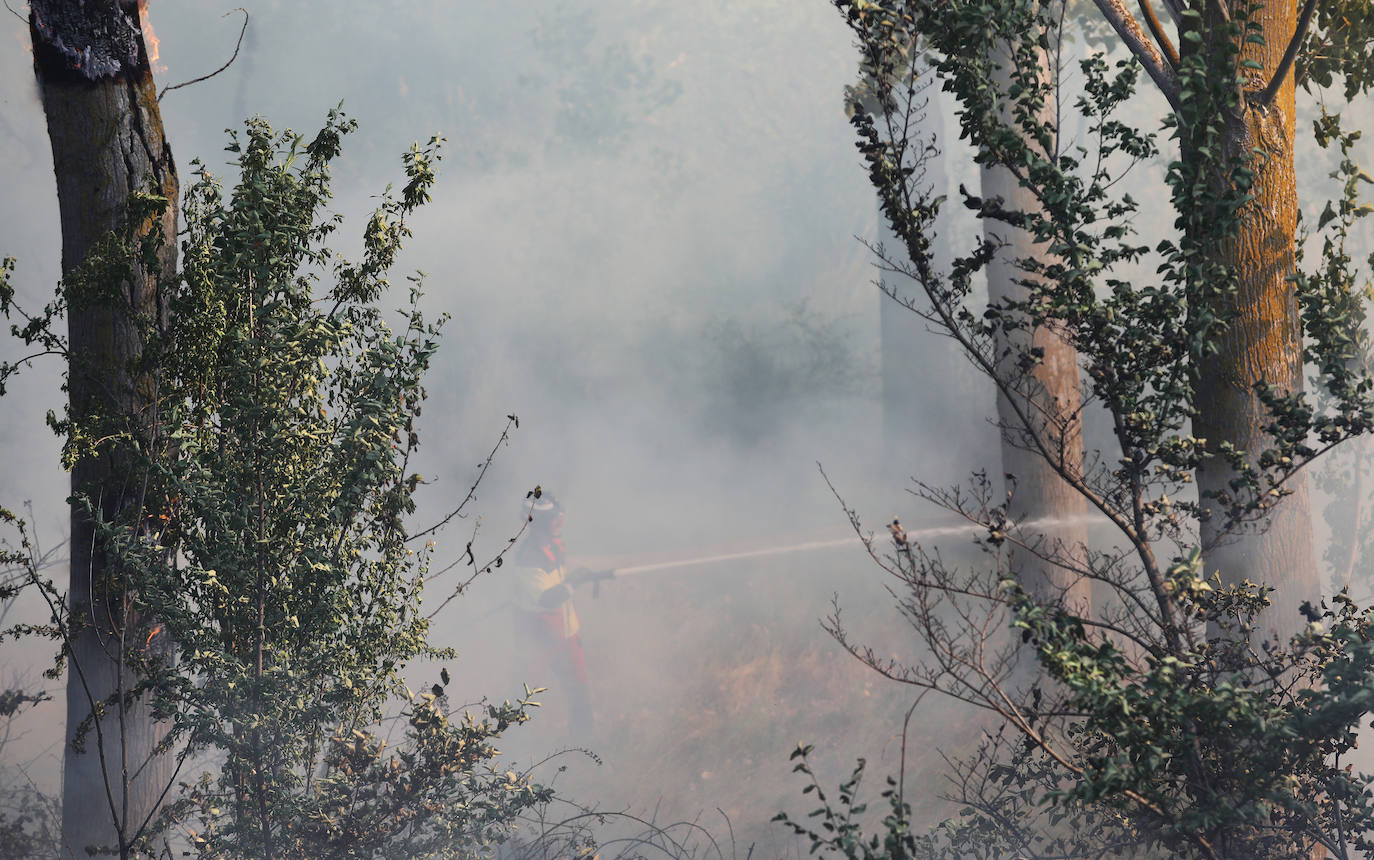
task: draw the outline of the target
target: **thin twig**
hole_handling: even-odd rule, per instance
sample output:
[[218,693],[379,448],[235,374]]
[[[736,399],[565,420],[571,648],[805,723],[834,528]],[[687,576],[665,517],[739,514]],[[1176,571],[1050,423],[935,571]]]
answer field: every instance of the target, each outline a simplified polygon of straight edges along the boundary
[[899,776],[897,789],[898,793],[898,810],[904,810],[904,798],[905,770],[909,723],[913,713],[930,690],[925,688],[917,697],[906,713],[903,723],[899,770]]
[[1151,5],[1150,0],[1139,0],[1139,5],[1145,18],[1147,25],[1157,41],[1161,50],[1172,67],[1177,71],[1181,62],[1179,53],[1164,30]]
[[159,103],[167,92],[207,80],[221,73],[230,67],[239,54],[249,20],[249,13],[243,7],[238,7],[226,13],[221,17],[227,17],[235,11],[243,13],[244,19],[233,54],[227,62],[211,73],[175,85],[165,86],[158,96]]
[[1167,99],[1175,112],[1181,109],[1180,88],[1177,75],[1146,36],[1135,17],[1125,7],[1124,0],[1093,0],[1096,6],[1124,43]]
[[408,536],[405,542],[410,542],[436,532],[456,517],[462,518],[464,508],[475,498],[477,489],[502,446],[509,442],[511,429],[519,427],[518,417],[513,414],[507,416],[507,423],[493,447],[479,468],[477,473],[463,500],[447,515],[434,525]]

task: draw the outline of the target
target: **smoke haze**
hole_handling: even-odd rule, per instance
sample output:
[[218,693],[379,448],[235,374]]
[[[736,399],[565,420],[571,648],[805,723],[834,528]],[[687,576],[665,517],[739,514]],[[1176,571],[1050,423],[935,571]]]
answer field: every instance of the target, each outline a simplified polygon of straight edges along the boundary
[[[402,305],[406,273],[423,270],[426,313],[452,317],[428,381],[419,470],[430,483],[415,522],[426,527],[458,503],[511,413],[521,421],[479,490],[475,516],[440,535],[436,566],[457,558],[473,530],[488,555],[520,526],[520,500],[536,483],[557,493],[567,508],[566,542],[572,559],[626,563],[845,536],[848,522],[815,464],[875,526],[896,512],[909,524],[935,516],[902,491],[912,474],[948,480],[993,456],[992,397],[965,377],[911,372],[909,392],[930,420],[903,441],[883,438],[878,298],[870,252],[854,238],[878,239],[877,210],[841,101],[858,65],[846,27],[828,3],[631,0],[489,3],[269,0],[247,7],[252,17],[237,62],[217,77],[167,94],[161,108],[184,185],[194,157],[224,173],[225,132],[253,113],[309,136],[336,103],[359,122],[336,167],[335,209],[347,217],[335,249],[354,254],[374,195],[401,178],[400,155],[412,141],[443,133],[448,139],[434,202],[418,211],[385,304]],[[665,820],[694,819],[719,830],[718,807],[764,857],[797,851],[782,831],[765,823],[778,809],[808,812],[786,756],[798,742],[817,743],[822,784],[835,784],[859,756],[868,756],[873,793],[897,766],[901,720],[912,697],[861,668],[816,623],[838,591],[853,629],[882,652],[911,658],[900,621],[863,551],[851,547],[651,573],[578,595],[599,728],[589,745],[604,763],[573,755],[559,780],[580,800]],[[0,91],[6,202],[0,209],[0,253],[18,257],[17,289],[28,306],[41,306],[59,277],[59,232],[50,154],[22,22],[6,17]],[[9,455],[0,469],[0,505],[32,499],[39,532],[50,542],[65,534],[67,480],[42,414],[60,407],[59,368],[49,363],[24,376],[6,398],[0,421]],[[454,689],[474,699],[516,697],[531,664],[512,632],[500,570],[481,578],[437,617],[434,642],[458,648]],[[242,17],[214,4],[153,2],[149,11],[161,43],[159,83],[175,83],[211,72],[232,54]],[[506,754],[528,762],[563,743],[557,689],[528,729],[513,730]],[[60,746],[51,707],[29,726],[36,779],[52,788]],[[948,731],[944,706],[922,706],[912,740],[928,751],[968,737]],[[917,810],[936,814],[939,762],[932,756],[907,774]],[[950,141],[949,190],[976,174],[965,153]],[[959,410],[960,438],[925,438],[947,410]],[[426,689],[433,679],[420,666],[411,685]]]
[[[401,176],[399,157],[411,142],[439,132],[448,138],[434,202],[418,212],[387,303],[401,305],[407,272],[425,271],[426,312],[452,316],[428,382],[419,470],[431,484],[415,522],[428,526],[459,501],[511,413],[521,422],[479,491],[477,517],[441,535],[437,562],[455,559],[476,525],[481,546],[494,553],[519,526],[519,500],[537,483],[558,493],[568,508],[567,544],[572,557],[630,560],[844,535],[845,518],[815,467],[819,461],[846,491],[865,493],[881,448],[876,293],[868,252],[853,237],[875,235],[876,209],[853,146],[841,98],[857,62],[842,22],[826,4],[592,3],[268,2],[249,7],[251,19],[237,62],[216,78],[167,93],[161,109],[184,185],[196,157],[213,173],[225,172],[224,132],[252,113],[309,136],[337,102],[360,123],[335,168],[335,209],[348,218],[335,249],[354,254],[373,197]],[[864,754],[891,771],[903,700],[839,652],[816,623],[838,590],[865,620],[886,603],[859,550],[855,548],[647,575],[579,596],[600,730],[586,744],[605,762],[575,761],[561,779],[580,800],[674,820],[727,810],[743,839],[783,839],[763,823],[798,794],[785,757],[798,741],[819,743],[830,780]],[[25,25],[10,19],[0,115],[5,151],[4,253],[19,257],[16,285],[29,306],[41,305],[59,276],[57,213],[44,120],[32,80]],[[4,504],[32,498],[41,535],[52,541],[66,533],[66,480],[41,415],[60,406],[59,368],[50,363],[25,376],[6,400],[3,432],[12,452],[0,476]],[[435,643],[458,647],[454,689],[472,697],[516,697],[530,667],[505,610],[506,585],[495,571],[436,618]],[[149,14],[160,41],[160,85],[209,73],[232,54],[242,17],[226,8],[152,2]],[[531,760],[564,742],[555,689],[529,728],[512,732],[506,753],[515,761]],[[808,725],[809,704],[833,694],[856,699],[852,721]],[[25,727],[49,752],[30,769],[50,788],[61,742],[51,728]],[[417,689],[434,680],[417,667]]]

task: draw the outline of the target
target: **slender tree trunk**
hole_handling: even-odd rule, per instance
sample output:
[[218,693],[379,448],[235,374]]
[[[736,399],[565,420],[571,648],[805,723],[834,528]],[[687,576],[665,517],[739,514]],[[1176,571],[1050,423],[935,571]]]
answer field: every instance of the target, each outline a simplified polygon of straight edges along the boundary
[[[1000,375],[1013,381],[1011,395],[999,393],[997,407],[1001,436],[1002,469],[1009,477],[1012,496],[1008,514],[1012,521],[1026,525],[1018,534],[1038,541],[1039,553],[1014,548],[1011,557],[1023,587],[1041,599],[1062,599],[1069,610],[1086,617],[1091,611],[1091,585],[1067,568],[1082,565],[1086,541],[1086,499],[1060,476],[1060,470],[1082,475],[1083,451],[1081,416],[1082,390],[1076,350],[1050,327],[1040,326],[1031,331],[1017,331],[999,338]],[[985,237],[1003,247],[987,270],[988,300],[992,306],[1027,300],[1026,274],[1017,261],[1045,258],[1047,252],[1027,232],[984,218]],[[1002,198],[1004,209],[1022,212],[1038,212],[1039,202],[1006,168],[985,166],[980,173],[983,199]],[[1006,92],[1011,83],[1008,57],[993,57],[1002,66],[994,77],[1000,92]],[[1029,374],[1018,380],[1020,359],[1035,349],[1042,355]],[[1052,98],[1043,106],[1043,121],[1054,128],[1056,108]],[[1048,80],[1051,72],[1049,56],[1040,54],[1041,80]],[[1008,100],[1002,121],[1011,123]]]
[[[1302,390],[1302,334],[1294,288],[1288,278],[1293,274],[1298,199],[1294,158],[1295,108],[1293,76],[1290,71],[1271,104],[1261,106],[1254,97],[1230,121],[1226,144],[1231,155],[1256,152],[1249,164],[1254,174],[1253,200],[1242,211],[1238,236],[1219,249],[1219,258],[1237,274],[1238,289],[1222,313],[1235,315],[1219,341],[1219,352],[1201,364],[1194,432],[1214,451],[1225,442],[1237,447],[1252,464],[1273,441],[1264,429],[1270,418],[1253,387],[1262,380],[1284,394]],[[1274,587],[1271,608],[1262,616],[1255,632],[1259,637],[1292,635],[1306,623],[1297,609],[1303,601],[1318,601],[1321,589],[1313,542],[1310,503],[1306,479],[1301,472],[1286,485],[1292,494],[1280,502],[1265,524],[1226,531],[1226,513],[1216,503],[1201,532],[1208,574],[1219,570],[1225,584],[1246,580]],[[1296,27],[1296,0],[1266,0],[1250,19],[1260,26],[1266,44],[1245,44],[1242,56],[1262,65],[1246,88],[1252,98],[1272,76]],[[1214,457],[1198,472],[1199,489],[1204,492],[1226,492],[1233,473],[1225,461]]]
[[[94,244],[118,228],[131,193],[152,191],[169,199],[160,224],[166,238],[157,256],[162,277],[171,277],[176,265],[177,178],[160,117],[136,4],[125,0],[86,0],[81,4],[49,0],[32,0],[30,23],[35,65],[52,147],[61,219],[63,272],[68,276],[85,261]],[[141,626],[117,571],[109,565],[90,518],[73,506],[69,603],[72,624],[67,685],[68,743],[65,752],[63,798],[63,857],[85,858],[92,849],[127,856],[130,842],[154,812],[169,777],[169,762],[153,752],[162,735],[143,698],[118,704],[137,681],[123,655],[128,647],[148,646],[153,637]],[[113,294],[96,297],[69,292],[69,394],[72,418],[79,423],[99,415],[151,432],[155,405],[150,381],[133,367],[144,348],[143,326],[165,315],[156,273],[139,267]],[[128,466],[116,452],[81,459],[72,470],[72,492],[89,494],[106,519],[129,519],[131,507],[142,503],[140,486],[131,484]],[[81,750],[72,743],[74,732],[92,715],[93,703],[106,703],[103,717],[91,725]],[[138,235],[146,235],[154,224],[137,225]]]

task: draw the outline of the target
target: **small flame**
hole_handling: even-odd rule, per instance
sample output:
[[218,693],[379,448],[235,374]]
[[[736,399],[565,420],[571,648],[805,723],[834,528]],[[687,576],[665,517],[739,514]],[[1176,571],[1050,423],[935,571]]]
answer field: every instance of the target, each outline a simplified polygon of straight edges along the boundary
[[148,55],[150,66],[154,72],[163,73],[167,71],[167,66],[158,64],[160,53],[160,42],[151,23],[147,9],[149,0],[138,0],[138,9],[140,17],[140,24]]
[[162,625],[158,624],[153,627],[148,634],[143,649],[146,651],[151,644],[152,640],[162,631]]

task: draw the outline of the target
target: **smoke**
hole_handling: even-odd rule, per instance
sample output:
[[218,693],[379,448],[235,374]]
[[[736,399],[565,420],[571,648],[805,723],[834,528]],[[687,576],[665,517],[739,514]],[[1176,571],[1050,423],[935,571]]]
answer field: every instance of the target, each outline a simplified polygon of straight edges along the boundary
[[[194,156],[222,174],[224,133],[251,112],[308,136],[337,102],[360,123],[335,171],[335,209],[347,219],[337,245],[353,254],[373,196],[400,176],[399,155],[413,141],[437,132],[449,138],[435,200],[412,220],[413,237],[395,273],[398,307],[405,272],[424,270],[427,312],[451,317],[428,384],[419,469],[430,485],[417,522],[428,526],[458,502],[510,413],[521,423],[479,490],[476,517],[439,535],[440,563],[457,558],[475,528],[479,547],[497,551],[519,526],[519,499],[536,483],[555,490],[568,506],[567,543],[573,558],[698,550],[843,528],[845,521],[815,467],[818,461],[862,489],[878,445],[876,293],[866,251],[853,239],[876,228],[875,207],[852,146],[839,97],[855,65],[844,26],[825,5],[578,3],[507,5],[499,16],[475,4],[268,3],[255,6],[238,61],[218,77],[169,93],[161,107],[184,180]],[[561,781],[585,799],[620,808],[661,801],[660,815],[688,819],[720,805],[750,838],[772,839],[766,820],[801,788],[789,780],[786,755],[799,739],[832,744],[835,775],[859,754],[879,758],[902,703],[840,654],[817,625],[842,570],[857,579],[863,553],[835,551],[783,564],[729,564],[704,573],[607,584],[598,600],[579,594],[600,730],[588,740],[605,764],[575,763]],[[60,248],[46,132],[25,55],[4,51],[5,253],[18,255],[21,296],[39,305],[57,279]],[[454,689],[498,699],[517,695],[537,662],[513,636],[501,570],[483,576],[436,619],[435,642],[458,647]],[[47,365],[11,391],[2,420],[12,455],[0,475],[5,505],[31,497],[46,536],[64,533],[66,481],[41,415],[61,406],[57,366]],[[165,86],[205,74],[232,54],[239,21],[199,7],[152,3]],[[556,688],[527,732],[516,732],[507,753],[513,762],[540,757],[565,738]],[[838,694],[866,701],[850,725],[808,725],[806,703]],[[54,750],[29,770],[51,787],[58,754]],[[55,744],[56,708],[34,732]],[[860,603],[877,613],[885,597],[872,587]],[[416,667],[416,687],[427,687],[429,667]]]
[[[459,502],[510,413],[521,423],[478,491],[477,515],[440,535],[439,560],[456,559],[470,536],[493,553],[520,527],[519,502],[536,483],[556,491],[567,507],[566,541],[573,559],[745,554],[730,562],[606,583],[598,600],[579,593],[599,729],[589,742],[604,764],[577,757],[559,783],[605,805],[689,820],[718,806],[771,857],[793,849],[765,820],[797,798],[785,756],[798,741],[818,743],[820,778],[835,783],[862,754],[874,775],[895,771],[906,697],[845,658],[816,624],[837,591],[865,639],[908,659],[901,623],[863,553],[851,542],[813,553],[748,556],[752,548],[833,540],[847,522],[815,464],[876,524],[896,512],[913,532],[930,514],[900,491],[911,476],[963,474],[963,458],[989,458],[991,393],[914,367],[908,392],[927,415],[900,446],[884,438],[878,356],[878,295],[869,253],[854,237],[878,238],[876,207],[845,119],[841,94],[857,63],[844,23],[826,3],[588,2],[491,4],[270,0],[254,6],[240,59],[220,76],[169,94],[161,107],[183,179],[193,156],[222,171],[224,132],[252,112],[308,135],[338,101],[360,124],[336,170],[336,210],[348,218],[339,242],[351,254],[374,195],[400,177],[399,156],[411,141],[442,132],[449,139],[434,202],[419,212],[395,277],[422,269],[428,313],[452,317],[428,383],[419,469],[430,485],[417,521],[428,526]],[[20,296],[38,305],[58,278],[58,219],[41,108],[22,51],[3,51],[0,88],[6,203],[0,210],[1,253],[19,256]],[[498,699],[517,696],[534,661],[512,632],[501,569],[481,577],[436,620],[435,641],[458,648],[454,689]],[[42,414],[61,405],[56,366],[29,374],[7,398],[0,420],[9,455],[0,471],[0,505],[31,498],[46,535],[64,532],[66,482]],[[232,54],[239,20],[198,4],[152,3],[167,85],[207,73]],[[507,755],[528,761],[563,741],[556,688],[528,731],[515,734]],[[916,739],[927,751],[962,740],[940,710],[922,710]],[[927,784],[941,768],[931,755],[915,772],[927,816],[942,811]],[[953,141],[951,191],[974,169]],[[967,432],[953,438],[938,413],[956,409]],[[27,42],[23,25],[11,19],[6,38]]]

